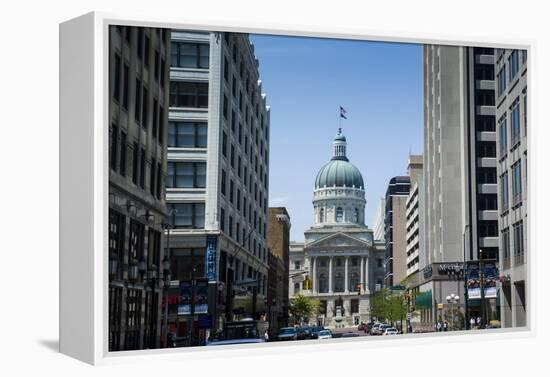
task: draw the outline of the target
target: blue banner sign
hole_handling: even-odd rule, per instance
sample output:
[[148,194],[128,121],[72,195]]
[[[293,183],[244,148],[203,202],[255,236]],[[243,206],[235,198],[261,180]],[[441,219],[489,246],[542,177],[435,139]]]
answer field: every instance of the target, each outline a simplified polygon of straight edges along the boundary
[[217,235],[207,235],[206,241],[205,264],[205,273],[206,277],[209,282],[216,282],[217,280],[216,272],[217,262]]
[[[497,287],[498,271],[495,263],[485,262],[483,270],[483,278],[484,298],[496,298],[497,294]],[[476,299],[481,298],[480,270],[478,265],[468,265],[467,275],[468,297],[470,299]]]

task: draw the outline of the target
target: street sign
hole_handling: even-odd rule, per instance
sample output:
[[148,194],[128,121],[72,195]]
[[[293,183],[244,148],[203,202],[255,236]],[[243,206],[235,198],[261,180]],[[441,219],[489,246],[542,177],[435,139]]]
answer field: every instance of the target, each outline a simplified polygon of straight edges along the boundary
[[438,303],[437,306],[438,310],[442,310],[444,306],[443,307],[443,303]]
[[205,273],[206,277],[209,282],[215,282],[217,279],[216,273],[217,255],[217,235],[207,235],[206,242],[205,265],[205,269],[206,269]]
[[411,320],[412,316],[412,313],[408,312],[406,315],[406,319],[408,320]]

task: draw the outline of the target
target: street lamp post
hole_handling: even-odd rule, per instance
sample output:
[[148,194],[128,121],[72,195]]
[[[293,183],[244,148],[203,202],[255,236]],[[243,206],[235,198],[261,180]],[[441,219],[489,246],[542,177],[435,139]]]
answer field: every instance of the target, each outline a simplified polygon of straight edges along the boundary
[[168,332],[168,296],[169,288],[171,280],[170,269],[170,261],[167,255],[166,255],[163,261],[164,285],[163,283],[165,301],[164,299],[164,329],[163,333],[164,339],[164,344],[165,348],[168,347],[168,338],[167,340]]
[[164,346],[168,348],[168,295],[171,279],[170,248],[170,231],[173,227],[170,221],[173,213],[177,212],[176,208],[168,212],[168,222],[165,222],[162,224],[164,229],[167,230],[167,235],[166,252],[163,260],[164,286],[164,294],[165,298],[164,303],[164,329],[163,333],[164,337]]

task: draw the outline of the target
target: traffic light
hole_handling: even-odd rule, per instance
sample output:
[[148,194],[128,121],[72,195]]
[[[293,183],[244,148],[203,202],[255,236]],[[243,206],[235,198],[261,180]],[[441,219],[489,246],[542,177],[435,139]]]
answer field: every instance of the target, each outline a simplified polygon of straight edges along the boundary
[[356,288],[358,295],[361,295],[362,284],[360,283],[358,284],[357,284]]

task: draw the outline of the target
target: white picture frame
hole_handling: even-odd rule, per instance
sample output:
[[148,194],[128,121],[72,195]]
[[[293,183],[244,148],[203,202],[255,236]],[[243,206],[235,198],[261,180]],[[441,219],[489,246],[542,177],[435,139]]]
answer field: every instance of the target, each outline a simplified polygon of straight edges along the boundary
[[[378,341],[358,339],[334,340],[325,344],[273,344],[225,347],[220,348],[164,349],[118,352],[108,352],[108,325],[106,275],[108,261],[107,246],[108,172],[108,36],[108,25],[124,25],[241,32],[399,42],[432,43],[471,46],[489,44],[495,47],[528,49],[530,55],[536,51],[534,41],[488,40],[478,39],[474,41],[459,37],[452,39],[419,33],[375,32],[367,34],[362,30],[266,25],[222,23],[212,24],[200,20],[157,16],[147,17],[131,15],[93,12],[62,23],[60,29],[60,271],[60,352],[93,365],[129,362],[138,359],[164,360],[201,359],[215,357],[231,357],[244,349],[252,355],[266,355],[272,353],[290,353],[296,347],[313,351],[321,347],[332,347],[337,350],[359,347],[367,349],[379,345]],[[420,337],[403,336],[398,339],[391,339],[390,343],[397,345],[413,341],[419,344],[454,341],[513,338],[534,336],[536,325],[531,297],[533,288],[529,283],[527,294],[528,312],[528,328],[502,329],[491,334],[474,332],[440,338],[428,333]],[[531,258],[528,267],[528,280],[534,283],[533,268],[537,258],[534,244],[528,243]],[[534,145],[531,136],[528,147],[532,152]],[[531,241],[534,227],[529,227]],[[532,115],[532,101],[528,107]],[[532,81],[532,74],[529,78],[529,89]]]

